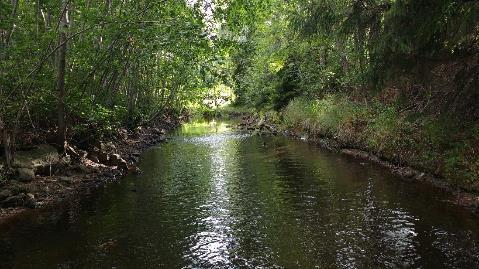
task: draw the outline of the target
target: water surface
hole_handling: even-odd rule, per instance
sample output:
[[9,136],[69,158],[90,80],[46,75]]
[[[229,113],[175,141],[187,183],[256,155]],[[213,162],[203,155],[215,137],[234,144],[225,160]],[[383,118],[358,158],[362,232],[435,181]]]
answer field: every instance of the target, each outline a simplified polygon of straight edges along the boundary
[[141,163],[142,174],[129,176],[120,182],[92,192],[58,207],[29,213],[6,225],[0,226],[0,267],[9,268],[479,268],[479,220],[467,211],[443,201],[449,198],[429,186],[404,182],[382,168],[323,150],[314,145],[282,137],[262,137],[234,132],[223,123],[213,124],[187,124],[166,143],[151,149],[143,155]]

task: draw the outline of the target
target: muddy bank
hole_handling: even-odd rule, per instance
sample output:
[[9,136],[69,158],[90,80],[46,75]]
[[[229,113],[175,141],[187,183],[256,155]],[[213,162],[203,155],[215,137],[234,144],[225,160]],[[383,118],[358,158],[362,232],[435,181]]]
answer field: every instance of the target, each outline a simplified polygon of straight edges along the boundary
[[340,141],[332,138],[312,136],[298,130],[290,129],[286,128],[280,124],[274,123],[264,117],[259,118],[252,115],[244,115],[237,127],[242,130],[262,135],[283,135],[315,143],[326,149],[346,155],[358,159],[378,164],[388,169],[393,173],[399,176],[406,181],[415,182],[420,182],[428,185],[441,191],[447,192],[453,194],[453,198],[449,202],[468,208],[479,215],[479,192],[475,190],[466,190],[453,185],[447,180],[406,165],[398,164],[380,157],[370,152],[364,150],[343,145]]
[[[96,188],[110,182],[118,180],[127,173],[138,173],[142,172],[134,165],[139,161],[141,153],[151,146],[166,141],[166,134],[180,124],[182,118],[175,118],[165,116],[146,127],[139,127],[133,130],[118,129],[114,139],[107,141],[97,141],[91,146],[86,149],[81,149],[73,145],[67,145],[65,154],[59,155],[47,145],[40,145],[32,152],[20,152],[16,169],[17,173],[14,178],[0,182],[0,223],[4,222],[16,215],[29,210],[51,206],[79,194],[89,188]],[[43,165],[47,159],[46,169]]]

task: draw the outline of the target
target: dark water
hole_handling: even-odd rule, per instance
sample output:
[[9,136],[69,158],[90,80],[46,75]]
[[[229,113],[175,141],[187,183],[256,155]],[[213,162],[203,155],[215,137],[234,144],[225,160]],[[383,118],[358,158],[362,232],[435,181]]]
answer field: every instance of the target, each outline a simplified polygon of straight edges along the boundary
[[83,198],[69,202],[62,207],[28,214],[9,224],[0,226],[0,267],[11,268],[479,268],[479,219],[462,209],[441,201],[448,198],[427,186],[403,182],[381,168],[322,150],[311,144],[280,137],[268,138],[251,136],[230,131],[222,124],[211,127],[200,125],[186,125],[178,136],[144,154],[141,164],[143,174],[129,177],[118,183],[90,193]]

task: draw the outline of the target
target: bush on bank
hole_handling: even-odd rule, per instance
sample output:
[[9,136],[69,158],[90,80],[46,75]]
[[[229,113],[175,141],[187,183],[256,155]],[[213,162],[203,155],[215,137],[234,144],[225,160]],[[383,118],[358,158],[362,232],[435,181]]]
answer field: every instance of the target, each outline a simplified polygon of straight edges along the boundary
[[393,105],[387,105],[374,101],[357,102],[338,94],[329,94],[320,99],[310,99],[303,97],[299,97],[290,102],[283,112],[283,122],[285,127],[317,137],[326,137],[335,139],[345,147],[362,149],[374,153],[380,157],[401,165],[408,165],[446,179],[451,183],[467,189],[476,189],[479,182],[479,124],[463,127],[458,123],[449,121],[445,119],[436,119],[430,116],[417,116],[412,113],[400,111]]

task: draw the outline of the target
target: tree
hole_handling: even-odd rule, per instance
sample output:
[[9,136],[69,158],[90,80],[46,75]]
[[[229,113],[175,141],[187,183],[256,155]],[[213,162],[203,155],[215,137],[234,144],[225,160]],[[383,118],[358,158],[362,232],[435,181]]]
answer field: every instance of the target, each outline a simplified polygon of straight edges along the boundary
[[66,138],[66,132],[65,109],[65,98],[66,94],[65,85],[66,61],[67,41],[67,36],[66,29],[68,29],[68,21],[67,21],[69,9],[69,4],[67,0],[62,0],[61,19],[59,25],[59,39],[58,44],[59,48],[58,53],[58,63],[57,70],[58,74],[57,79],[58,103],[58,136],[57,140],[58,146],[63,148]]

